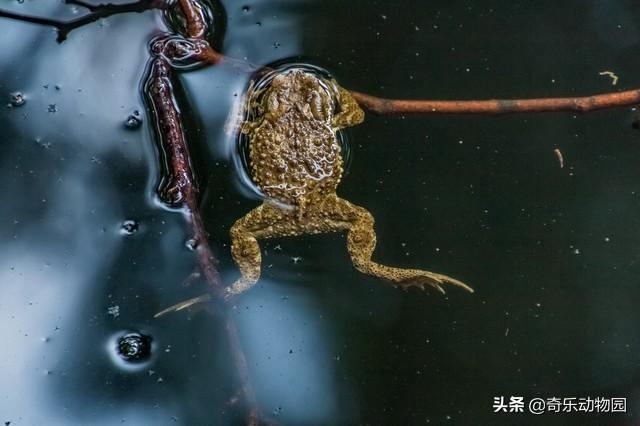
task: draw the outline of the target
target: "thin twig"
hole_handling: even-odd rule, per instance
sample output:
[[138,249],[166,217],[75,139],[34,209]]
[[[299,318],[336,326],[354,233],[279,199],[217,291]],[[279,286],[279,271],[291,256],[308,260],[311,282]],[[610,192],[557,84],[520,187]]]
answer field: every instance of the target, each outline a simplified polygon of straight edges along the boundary
[[71,31],[96,21],[113,15],[125,13],[139,13],[153,9],[163,9],[167,7],[167,2],[164,0],[140,0],[132,3],[122,4],[102,4],[95,6],[76,0],[67,3],[79,5],[88,9],[90,13],[68,21],[63,21],[27,15],[0,9],[0,17],[46,26],[54,27],[57,31],[57,42],[63,42]]
[[397,100],[385,99],[358,92],[352,91],[352,95],[361,106],[373,112],[381,114],[496,114],[554,112],[565,111],[581,113],[604,109],[628,106],[640,103],[640,88],[628,91],[595,95],[583,97],[561,98],[517,99],[509,100],[453,100],[449,101],[427,100]]

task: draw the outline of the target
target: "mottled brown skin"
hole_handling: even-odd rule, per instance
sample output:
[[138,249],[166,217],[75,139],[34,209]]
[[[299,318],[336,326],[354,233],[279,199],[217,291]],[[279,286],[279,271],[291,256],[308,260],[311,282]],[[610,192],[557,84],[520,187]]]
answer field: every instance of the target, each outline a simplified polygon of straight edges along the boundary
[[[249,138],[251,176],[265,197],[264,203],[236,222],[231,229],[232,255],[240,270],[242,276],[227,288],[227,297],[239,294],[253,286],[260,277],[261,255],[258,239],[347,231],[347,248],[355,267],[361,272],[381,278],[394,285],[406,288],[412,286],[423,288],[428,285],[444,293],[441,284],[446,283],[456,285],[472,291],[466,284],[447,276],[417,269],[403,269],[381,265],[371,260],[376,242],[373,217],[367,210],[338,197],[335,192],[343,174],[341,151],[335,133],[339,129],[361,123],[365,115],[350,93],[331,81],[326,81],[301,70],[292,70],[274,77],[271,85],[263,95],[258,120],[244,123],[243,131]],[[334,112],[334,98],[338,105],[338,113]]]

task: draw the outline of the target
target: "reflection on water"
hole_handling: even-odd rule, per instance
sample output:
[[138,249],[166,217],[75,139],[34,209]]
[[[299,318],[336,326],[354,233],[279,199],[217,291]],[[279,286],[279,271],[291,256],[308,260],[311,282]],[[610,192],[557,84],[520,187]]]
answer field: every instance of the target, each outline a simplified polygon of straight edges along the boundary
[[[513,424],[513,417],[492,414],[493,396],[627,396],[629,412],[638,413],[639,298],[639,133],[631,127],[632,113],[621,109],[577,117],[561,114],[496,117],[381,117],[368,114],[365,123],[348,131],[353,162],[338,194],[370,209],[376,219],[379,259],[403,266],[421,265],[462,278],[476,289],[474,296],[451,290],[446,297],[398,291],[353,271],[341,235],[272,240],[263,244],[263,278],[230,312],[237,324],[261,410],[284,424]],[[162,308],[202,293],[203,281],[188,280],[197,266],[182,215],[160,207],[153,193],[158,177],[157,157],[139,91],[147,55],[147,42],[164,27],[159,11],[112,17],[73,32],[65,43],[57,44],[52,30],[2,19],[0,86],[1,108],[0,189],[4,205],[0,212],[0,353],[0,423],[59,425],[242,424],[239,410],[227,404],[237,388],[219,313],[201,311],[151,319]],[[584,94],[636,87],[638,13],[624,1],[509,2],[409,2],[401,7],[394,3],[324,1],[226,3],[225,53],[258,64],[304,61],[327,68],[345,87],[391,97],[474,98]],[[203,196],[201,209],[227,284],[239,274],[230,258],[228,231],[234,220],[258,204],[257,196],[240,189],[234,163],[238,141],[234,131],[249,76],[221,67],[206,67],[182,75],[179,99]],[[630,416],[547,416],[531,419],[522,415],[522,424],[635,424]],[[57,3],[17,2],[1,6],[31,14],[65,18],[74,16],[73,8]],[[609,68],[621,77],[615,89],[598,73]],[[566,167],[559,168],[554,149],[561,149]]]

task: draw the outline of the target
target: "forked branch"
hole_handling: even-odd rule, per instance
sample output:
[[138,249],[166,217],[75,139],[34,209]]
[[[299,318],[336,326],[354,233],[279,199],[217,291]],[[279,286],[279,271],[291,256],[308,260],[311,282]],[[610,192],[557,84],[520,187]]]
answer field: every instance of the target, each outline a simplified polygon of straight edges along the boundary
[[67,21],[63,21],[27,15],[0,9],[0,17],[46,26],[52,27],[57,30],[57,42],[63,42],[71,31],[96,21],[113,15],[132,12],[139,13],[153,9],[163,9],[168,6],[166,0],[140,0],[132,3],[120,4],[108,4],[92,5],[81,0],[68,0],[64,3],[77,5],[86,8],[91,12],[77,18]]
[[[491,115],[521,113],[557,112],[564,111],[583,113],[593,111],[635,105],[640,103],[640,88],[626,91],[606,93],[581,97],[540,98],[524,99],[458,100],[418,100],[386,99],[355,91],[350,92],[363,108],[378,114],[390,115],[401,114],[487,114]],[[63,41],[72,30],[100,19],[120,13],[141,12],[152,9],[165,9],[169,3],[165,0],[142,0],[126,4],[103,4],[94,6],[82,0],[66,0],[66,3],[79,5],[88,9],[91,13],[70,21],[61,21],[45,18],[36,17],[0,10],[0,17],[8,18],[36,24],[55,27],[58,31],[58,41]],[[204,39],[207,29],[206,19],[202,8],[196,0],[179,0],[179,4],[186,21],[188,36],[192,41],[187,43],[194,47],[189,53],[190,59],[212,64],[225,64],[247,72],[255,72],[258,68],[245,61],[227,57],[214,49]]]

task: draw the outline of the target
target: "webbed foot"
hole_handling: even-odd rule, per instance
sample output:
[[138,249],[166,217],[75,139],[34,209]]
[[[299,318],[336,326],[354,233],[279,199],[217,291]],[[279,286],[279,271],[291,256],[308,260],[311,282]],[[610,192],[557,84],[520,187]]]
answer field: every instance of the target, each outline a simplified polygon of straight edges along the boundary
[[445,275],[419,270],[406,271],[410,275],[402,278],[393,284],[405,289],[415,287],[425,290],[426,287],[431,287],[443,294],[445,294],[445,289],[441,286],[444,284],[451,284],[462,288],[472,293],[475,291],[463,282]]

